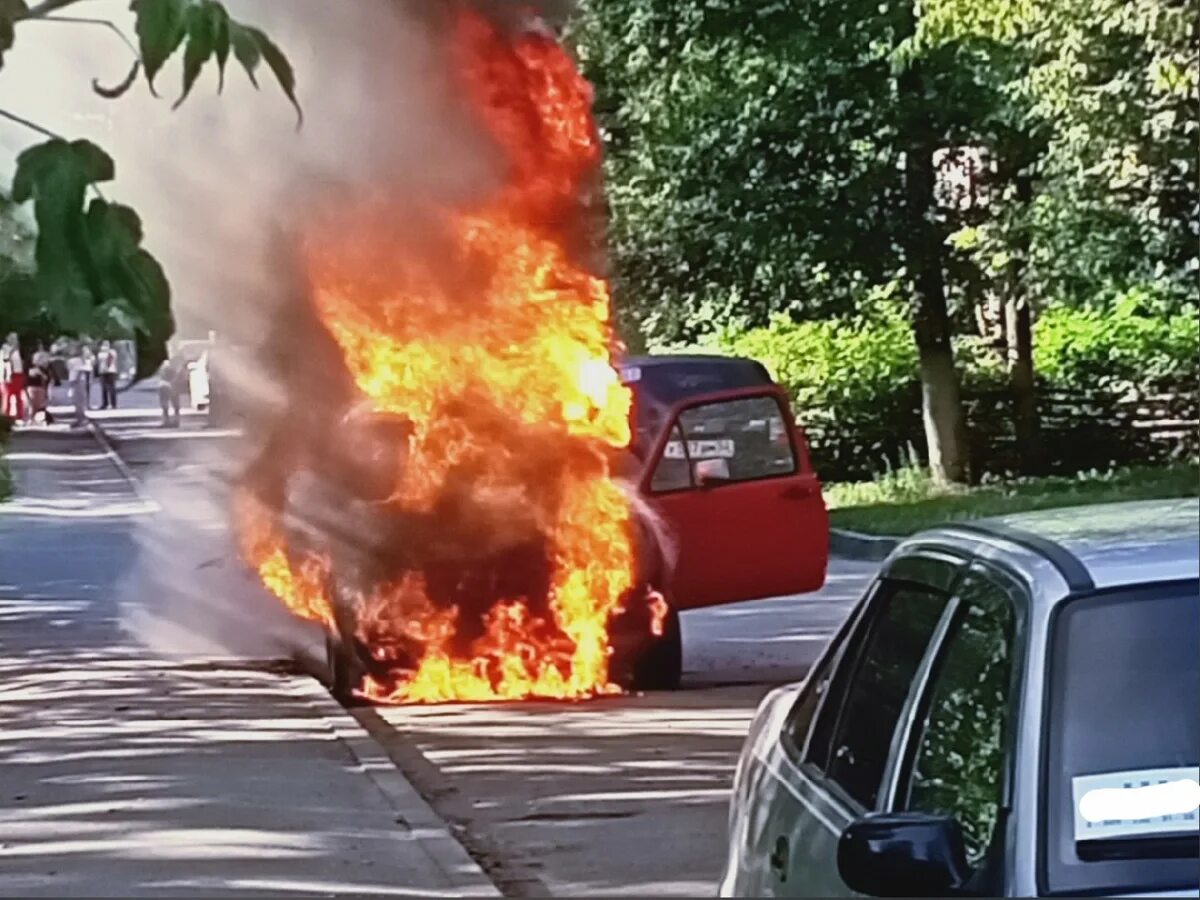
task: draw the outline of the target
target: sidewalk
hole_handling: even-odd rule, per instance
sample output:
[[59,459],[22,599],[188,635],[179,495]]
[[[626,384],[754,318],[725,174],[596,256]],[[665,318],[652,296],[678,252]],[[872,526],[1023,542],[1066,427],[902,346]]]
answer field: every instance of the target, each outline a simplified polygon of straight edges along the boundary
[[497,895],[494,887],[372,741],[313,680],[267,663],[155,653],[127,635],[120,595],[199,589],[192,560],[154,560],[158,581],[143,581],[147,533],[171,531],[195,515],[136,489],[121,466],[91,433],[57,427],[16,433],[8,461],[15,477],[15,499],[0,506],[0,783],[0,896],[306,896],[342,894],[392,896]]

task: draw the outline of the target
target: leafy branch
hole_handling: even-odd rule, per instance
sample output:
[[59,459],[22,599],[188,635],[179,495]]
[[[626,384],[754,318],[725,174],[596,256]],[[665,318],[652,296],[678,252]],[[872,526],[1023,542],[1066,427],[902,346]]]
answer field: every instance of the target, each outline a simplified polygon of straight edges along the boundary
[[[86,140],[71,141],[18,114],[0,108],[0,116],[49,139],[20,153],[12,185],[12,201],[31,204],[37,228],[35,275],[5,280],[3,314],[10,323],[40,322],[72,333],[116,325],[138,334],[139,374],[146,375],[158,367],[173,327],[170,284],[160,264],[143,246],[142,222],[131,208],[106,200],[98,186],[115,178],[115,163],[101,148]],[[286,56],[263,31],[233,20],[218,0],[132,0],[130,7],[135,17],[136,46],[113,21],[81,16],[53,15],[82,0],[44,0],[31,6],[27,0],[0,0],[0,68],[15,39],[15,27],[30,22],[55,22],[99,26],[114,31],[134,55],[131,70],[117,85],[105,86],[93,78],[92,88],[106,99],[124,95],[144,72],[150,91],[157,96],[154,83],[165,63],[183,48],[182,89],[173,109],[187,98],[208,61],[216,60],[220,90],[231,53],[258,89],[257,71],[265,62],[296,111],[298,128],[304,119],[296,95],[296,76]]]

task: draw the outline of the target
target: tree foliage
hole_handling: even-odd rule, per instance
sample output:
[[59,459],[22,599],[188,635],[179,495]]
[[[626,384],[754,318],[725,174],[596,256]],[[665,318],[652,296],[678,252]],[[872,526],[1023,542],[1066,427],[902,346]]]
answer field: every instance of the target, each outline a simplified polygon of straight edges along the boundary
[[1021,161],[1036,183],[1035,200],[1027,211],[1001,203],[993,220],[968,238],[983,260],[1003,260],[1014,243],[1012,235],[1023,233],[1031,244],[1025,289],[1042,298],[1086,301],[1138,282],[1191,282],[1200,266],[1200,187],[1196,148],[1200,133],[1200,57],[1195,9],[1181,0],[1124,0],[1097,5],[1079,0],[933,0],[927,5],[910,53],[946,46],[979,47],[1002,102],[996,109],[1016,136],[1036,143],[1036,151]]
[[851,307],[868,285],[886,279],[895,267],[895,236],[888,212],[898,196],[888,52],[895,15],[875,3],[810,0],[800,3],[692,2],[593,2],[585,3],[572,35],[585,70],[597,85],[601,123],[608,142],[607,170],[616,289],[622,307],[652,339],[679,339],[736,319],[762,325],[774,312],[825,315]]
[[[690,337],[730,320],[761,324],[775,312],[812,316],[854,311],[865,289],[891,279],[899,268],[897,211],[906,109],[897,100],[896,73],[919,61],[924,83],[920,101],[934,112],[933,128],[940,148],[981,146],[994,164],[988,208],[974,218],[945,220],[952,295],[964,304],[1008,275],[1013,255],[1027,252],[1024,289],[1040,297],[1088,300],[1118,285],[1193,277],[1197,266],[1197,140],[1200,134],[1196,16],[1183,0],[1110,1],[1101,11],[1083,0],[935,0],[921,4],[915,33],[906,37],[901,20],[915,8],[909,0],[769,3],[746,0],[586,0],[571,34],[588,77],[594,79],[606,139],[613,256],[618,293],[633,321],[653,339]],[[1032,203],[1019,202],[1014,186],[1019,175],[1033,182]]]
[[[147,374],[160,363],[173,328],[169,280],[157,260],[143,247],[143,224],[134,209],[105,199],[98,186],[113,180],[116,167],[111,157],[93,142],[53,137],[20,153],[12,186],[12,201],[32,206],[36,227],[35,272],[0,273],[0,312],[10,324],[35,322],[70,333],[109,331],[138,334],[139,374]],[[139,54],[128,77],[112,89],[93,83],[98,94],[113,99],[128,91],[142,70],[151,91],[164,64],[182,48],[182,88],[175,107],[185,100],[208,61],[216,61],[221,89],[227,62],[231,53],[257,88],[257,70],[265,63],[301,117],[294,72],[285,55],[262,30],[235,21],[217,0],[132,0]],[[51,0],[31,7],[23,0],[0,0],[0,60],[13,43],[16,27],[31,19],[48,18],[74,0]]]

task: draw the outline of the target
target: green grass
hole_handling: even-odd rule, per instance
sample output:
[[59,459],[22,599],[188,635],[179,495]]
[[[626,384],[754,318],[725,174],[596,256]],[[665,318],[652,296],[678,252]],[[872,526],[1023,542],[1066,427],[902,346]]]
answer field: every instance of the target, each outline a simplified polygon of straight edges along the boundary
[[994,480],[972,487],[936,485],[925,471],[912,467],[895,470],[871,482],[826,484],[825,496],[830,508],[833,527],[870,534],[906,535],[940,523],[1042,509],[1123,501],[1200,496],[1200,464],[1181,463],[1163,466],[1141,466],[1067,476]]

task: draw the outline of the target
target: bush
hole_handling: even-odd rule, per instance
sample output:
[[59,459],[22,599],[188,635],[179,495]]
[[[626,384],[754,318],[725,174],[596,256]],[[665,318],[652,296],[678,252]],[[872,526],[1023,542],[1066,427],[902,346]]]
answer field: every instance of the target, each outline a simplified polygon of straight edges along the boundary
[[917,357],[910,326],[899,307],[880,306],[870,315],[853,319],[794,322],[781,316],[768,327],[715,336],[705,348],[754,358],[764,363],[778,382],[791,394],[798,419],[808,432],[816,466],[821,472],[836,472],[839,477],[865,477],[900,460],[906,445],[921,433]]
[[1035,368],[1041,378],[1053,386],[1080,390],[1127,385],[1151,387],[1165,383],[1195,383],[1200,361],[1200,330],[1197,326],[1198,308],[1194,305],[1168,306],[1150,289],[1141,287],[1128,290],[1107,307],[1052,307],[1041,314],[1036,325],[1034,345]]
[[[798,418],[808,432],[816,469],[826,478],[840,481],[869,479],[881,472],[904,471],[925,455],[917,356],[907,313],[901,305],[886,299],[865,304],[872,312],[852,319],[795,322],[781,316],[765,328],[720,333],[707,340],[702,348],[760,359],[791,395]],[[1096,307],[1054,306],[1042,313],[1035,324],[1035,367],[1041,381],[1049,387],[1084,393],[1136,387],[1143,390],[1195,385],[1200,357],[1200,334],[1196,322],[1197,308],[1145,287],[1131,289]],[[972,413],[991,425],[1008,426],[1007,401],[994,395],[1008,385],[1003,357],[983,340],[967,336],[956,339],[956,355],[966,396],[994,394],[992,400]],[[1007,433],[1005,426],[977,433],[981,456],[975,463],[982,474],[996,463],[993,431]]]

